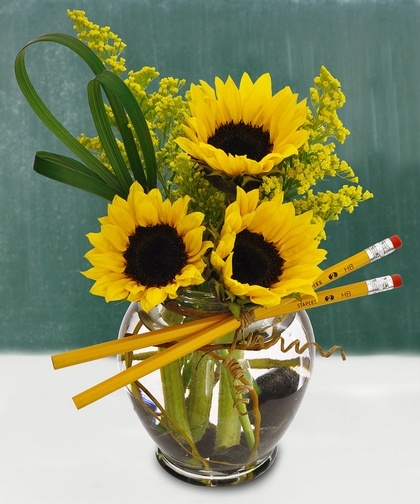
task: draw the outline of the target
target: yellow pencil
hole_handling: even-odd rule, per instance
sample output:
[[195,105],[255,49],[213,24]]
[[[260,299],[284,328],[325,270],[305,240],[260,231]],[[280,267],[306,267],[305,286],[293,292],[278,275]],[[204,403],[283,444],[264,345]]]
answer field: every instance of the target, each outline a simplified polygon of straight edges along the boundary
[[[210,328],[206,328],[197,333],[190,336],[135,365],[73,397],[73,401],[78,409],[86,406],[164,366],[200,348],[205,345],[213,342],[220,337],[240,327],[240,322],[231,316],[213,325]],[[395,274],[364,281],[333,289],[322,291],[317,301],[308,296],[303,296],[301,300],[297,300],[284,306],[278,306],[272,309],[258,308],[254,312],[257,319],[275,316],[342,301],[363,296],[387,291],[402,286],[402,279],[400,275]]]
[[206,329],[228,317],[228,313],[220,315],[208,317],[183,324],[168,327],[155,331],[126,336],[125,338],[105,342],[73,350],[51,356],[54,369],[58,369],[94,360],[144,348],[151,346],[156,346],[181,339],[194,334],[202,330]]
[[402,286],[402,279],[400,275],[394,274],[376,278],[330,289],[326,289],[318,292],[318,300],[312,297],[307,295],[302,296],[300,300],[295,299],[284,305],[280,305],[271,309],[259,309],[255,310],[255,317],[260,318],[265,312],[265,317],[271,317],[295,312],[335,303],[363,296],[387,291]]
[[325,269],[319,277],[315,281],[313,285],[314,291],[337,279],[350,273],[393,252],[402,246],[402,242],[399,236],[394,235],[380,242],[379,242],[348,258]]
[[230,317],[214,325],[210,328],[206,328],[161,351],[141,362],[123,371],[79,394],[73,397],[73,401],[78,409],[88,405],[97,400],[111,393],[176,360],[194,351],[228,333],[234,331],[240,326],[240,322],[232,317]]

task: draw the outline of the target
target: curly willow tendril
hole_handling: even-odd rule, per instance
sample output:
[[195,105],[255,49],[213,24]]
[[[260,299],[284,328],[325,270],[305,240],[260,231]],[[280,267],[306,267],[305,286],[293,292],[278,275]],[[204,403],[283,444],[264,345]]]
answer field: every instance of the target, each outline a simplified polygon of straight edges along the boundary
[[339,351],[343,360],[346,360],[346,356],[342,347],[337,345],[332,346],[328,351],[324,351],[321,345],[316,342],[307,342],[301,346],[301,342],[297,339],[286,345],[286,341],[281,332],[280,332],[273,337],[267,340],[262,334],[264,328],[249,334],[246,339],[235,342],[235,349],[258,350],[267,349],[280,342],[280,349],[282,353],[286,353],[293,349],[297,353],[300,355],[304,353],[310,346],[315,347],[321,357],[328,358],[335,352]]
[[324,351],[319,343],[312,341],[308,342],[301,346],[300,340],[295,340],[286,346],[284,336],[279,336],[281,352],[286,353],[293,348],[297,354],[302,354],[311,346],[315,347],[321,357],[328,358],[336,351],[339,351],[341,355],[343,362],[346,358],[344,351],[342,347],[337,345],[332,346],[327,352]]
[[259,447],[260,441],[261,415],[259,407],[259,400],[257,392],[250,381],[246,378],[246,374],[238,360],[230,357],[230,358],[224,360],[224,364],[227,370],[232,377],[236,396],[234,399],[234,408],[240,416],[247,416],[246,406],[250,401],[248,397],[243,397],[247,394],[251,395],[252,401],[252,410],[254,417],[254,442],[250,457],[251,461]]

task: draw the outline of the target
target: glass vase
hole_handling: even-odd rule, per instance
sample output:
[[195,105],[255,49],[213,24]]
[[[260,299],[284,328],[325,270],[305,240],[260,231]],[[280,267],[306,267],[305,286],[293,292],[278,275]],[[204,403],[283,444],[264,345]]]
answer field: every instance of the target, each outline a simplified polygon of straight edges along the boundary
[[[184,481],[198,485],[209,486],[234,485],[257,478],[268,470],[276,459],[278,443],[295,417],[307,387],[312,371],[314,334],[307,313],[303,311],[290,315],[251,322],[244,328],[222,338],[152,373],[127,387],[128,395],[141,422],[155,443],[157,460],[166,471]],[[118,338],[130,334],[150,331],[227,311],[226,307],[207,293],[187,290],[175,300],[160,305],[148,313],[143,312],[138,303],[131,303],[123,319]],[[119,367],[124,369],[160,351],[160,348],[151,347],[119,356]]]

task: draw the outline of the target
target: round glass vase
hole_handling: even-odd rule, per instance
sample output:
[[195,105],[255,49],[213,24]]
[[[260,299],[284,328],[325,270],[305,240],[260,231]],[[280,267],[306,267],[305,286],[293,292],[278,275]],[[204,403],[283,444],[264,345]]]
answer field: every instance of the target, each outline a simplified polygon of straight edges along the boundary
[[[163,468],[177,478],[196,485],[211,486],[234,485],[254,479],[268,470],[276,459],[278,443],[297,413],[312,373],[314,336],[309,316],[304,311],[285,316],[259,320],[155,371],[130,385],[127,390],[135,411],[147,431],[156,444],[156,457]],[[195,291],[187,291],[174,300],[158,306],[148,313],[142,311],[138,303],[131,303],[121,323],[119,338],[129,334],[146,332],[208,316],[227,312],[226,307],[208,294]],[[118,356],[120,370],[133,365],[160,351],[156,346]]]

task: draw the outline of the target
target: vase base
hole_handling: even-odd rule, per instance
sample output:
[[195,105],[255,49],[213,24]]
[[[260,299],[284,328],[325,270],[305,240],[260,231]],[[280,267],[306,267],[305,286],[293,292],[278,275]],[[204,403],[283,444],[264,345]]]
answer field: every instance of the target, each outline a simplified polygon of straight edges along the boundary
[[170,460],[165,455],[159,448],[156,448],[156,457],[160,465],[170,474],[180,480],[195,485],[213,487],[237,485],[257,478],[264,474],[273,464],[277,457],[278,450],[277,446],[266,458],[257,465],[250,467],[245,467],[235,472],[228,473],[212,472],[192,472],[177,466]]

